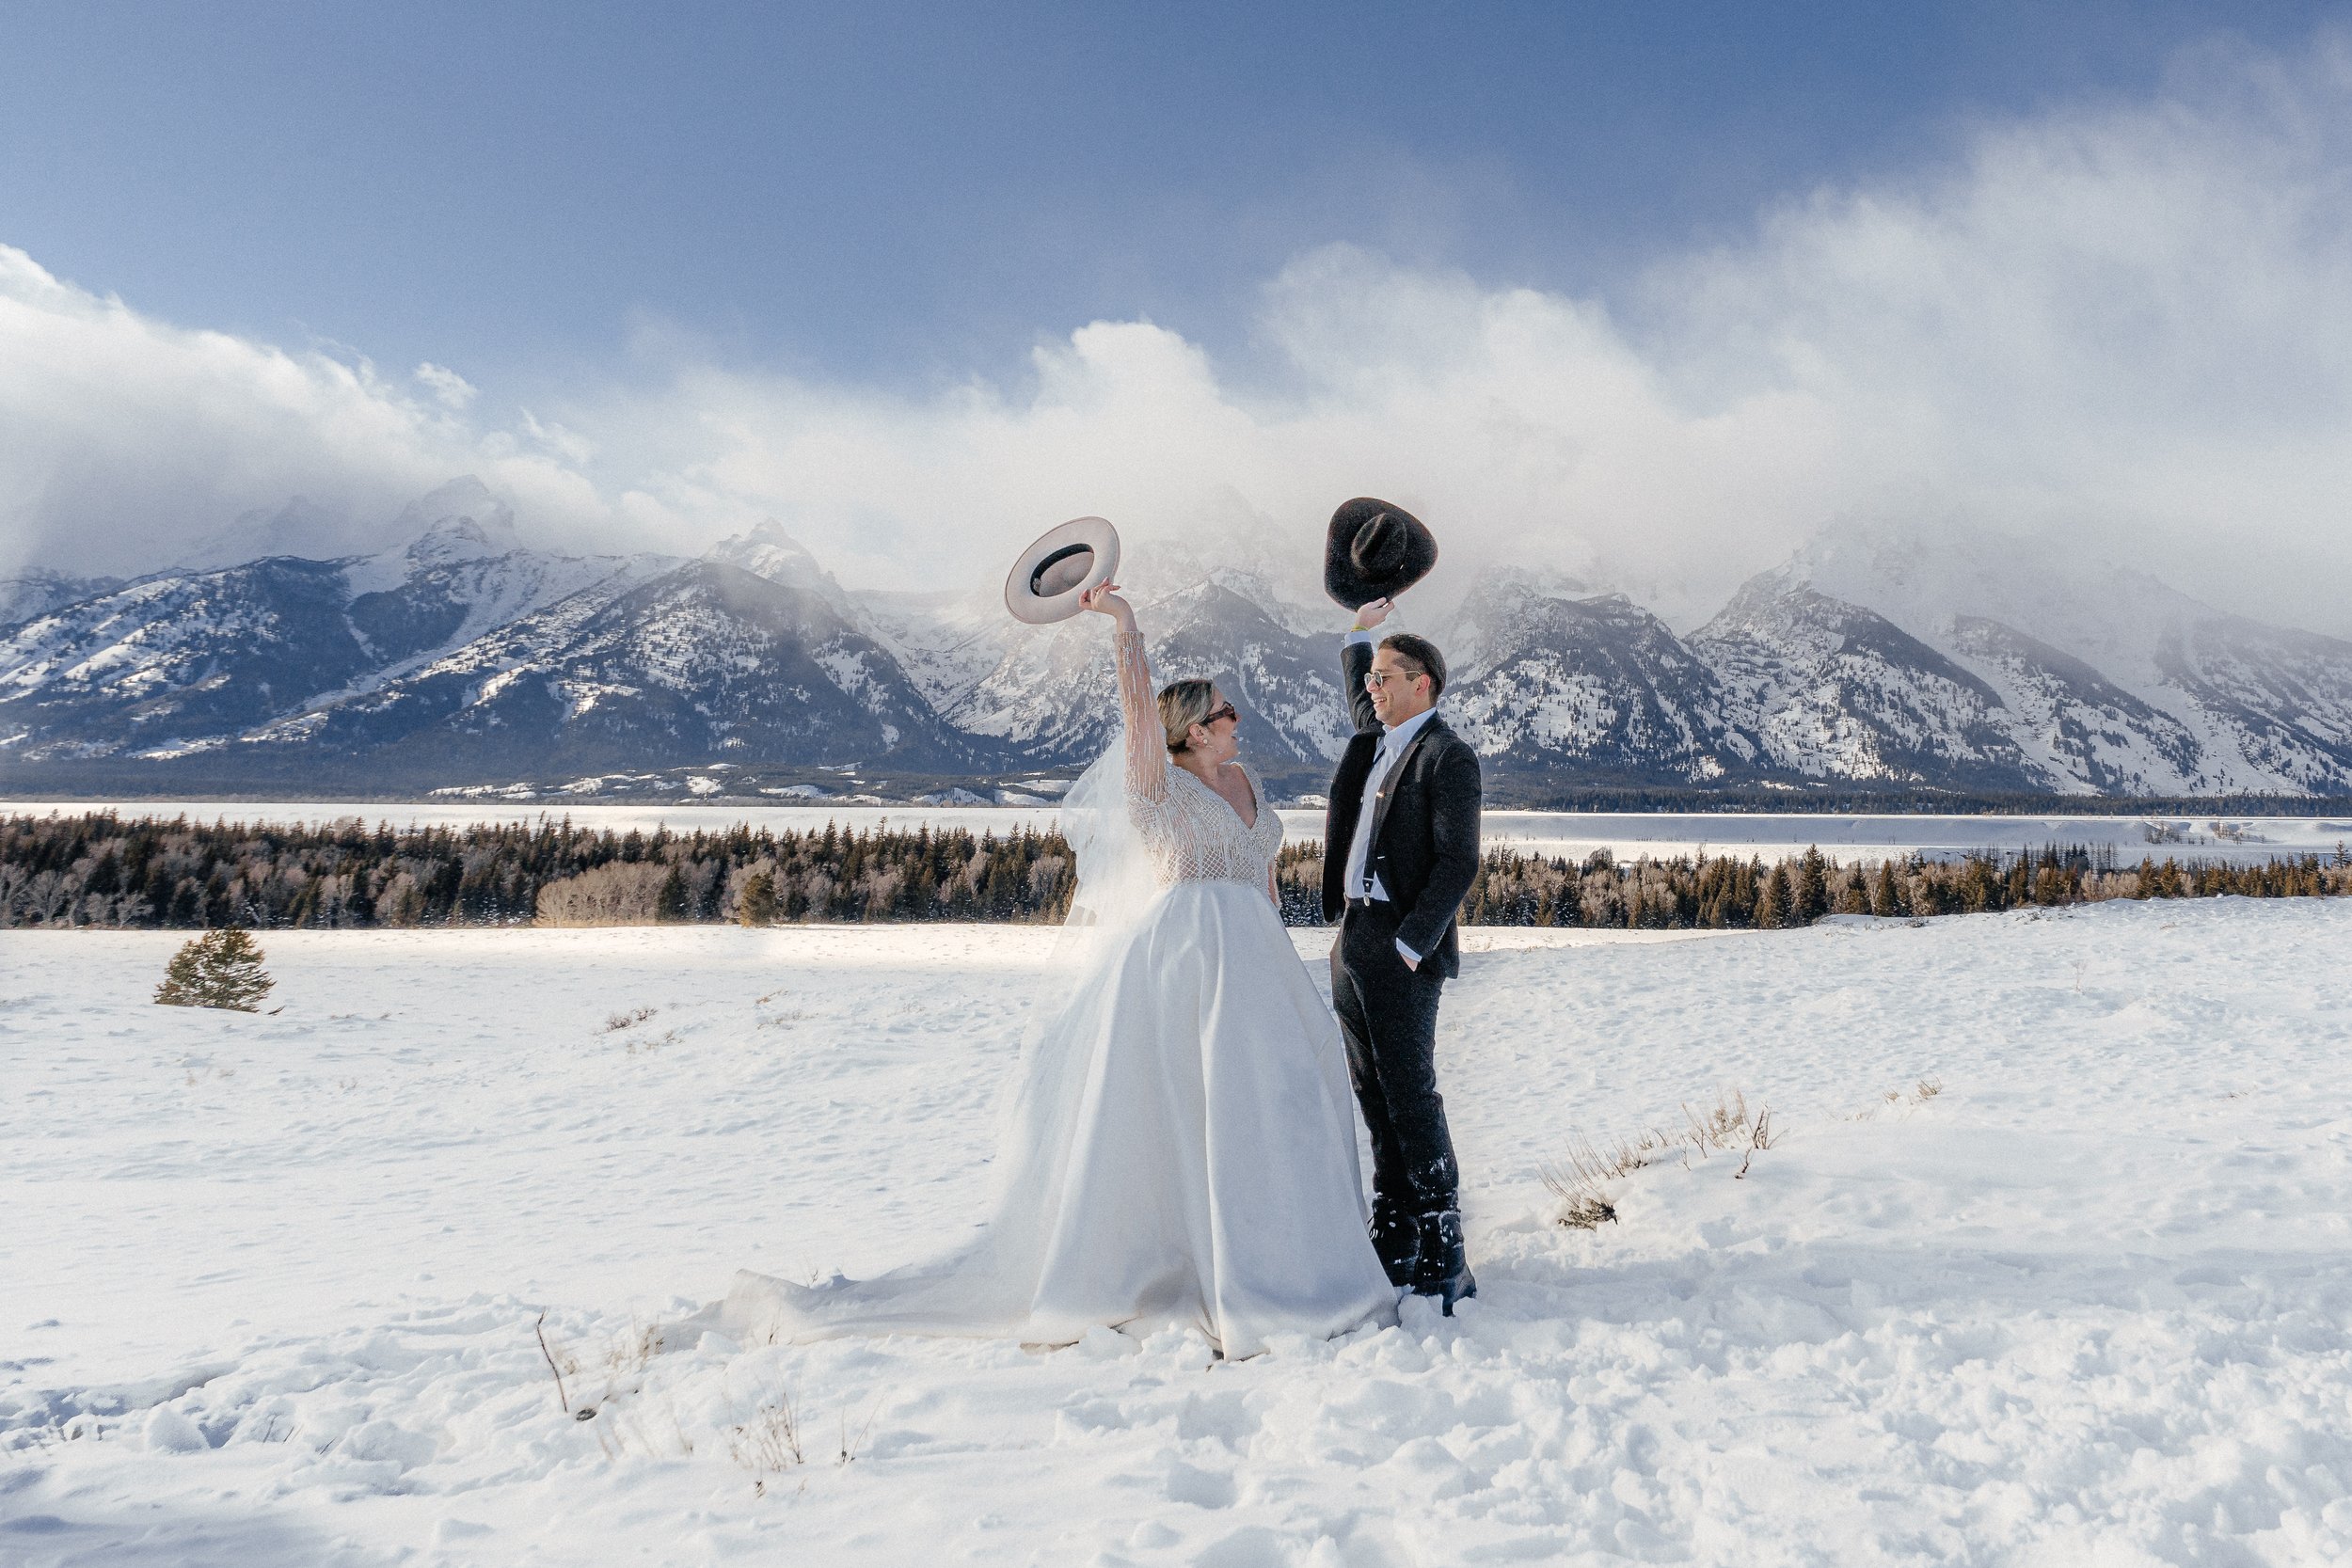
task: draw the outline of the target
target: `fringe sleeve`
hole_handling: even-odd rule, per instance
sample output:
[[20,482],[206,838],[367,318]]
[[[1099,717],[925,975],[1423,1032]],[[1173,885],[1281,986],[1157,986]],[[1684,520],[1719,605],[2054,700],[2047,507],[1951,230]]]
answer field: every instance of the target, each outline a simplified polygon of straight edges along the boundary
[[1125,729],[1127,764],[1126,787],[1131,799],[1157,802],[1167,800],[1168,788],[1167,746],[1140,633],[1120,632],[1114,639],[1121,712]]

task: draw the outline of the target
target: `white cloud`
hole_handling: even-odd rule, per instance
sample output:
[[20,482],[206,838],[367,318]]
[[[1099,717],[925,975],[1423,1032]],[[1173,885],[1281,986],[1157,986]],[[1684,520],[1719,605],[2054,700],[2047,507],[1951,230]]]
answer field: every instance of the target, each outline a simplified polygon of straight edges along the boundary
[[1766,214],[1745,244],[1662,261],[1618,307],[1397,267],[1343,248],[1302,257],[1266,288],[1259,329],[1279,372],[1268,385],[1235,386],[1178,333],[1145,323],[1098,323],[1036,350],[1030,386],[971,385],[922,401],[692,367],[627,410],[573,413],[590,430],[630,424],[664,454],[641,482],[678,513],[773,512],[831,550],[855,578],[985,577],[1014,542],[1061,516],[1095,510],[1148,532],[1240,517],[1288,537],[1312,535],[1338,499],[1379,493],[1420,510],[1458,561],[1511,552],[1620,583],[1688,622],[1825,524],[1848,519],[2079,538],[2230,607],[2351,635],[2352,496],[2352,49],[2329,36],[2294,63],[2217,51],[2185,57],[2160,98],[1986,128],[1947,165],[1900,182],[1814,193]]
[[2216,53],[2187,57],[2160,97],[1986,128],[1946,166],[1862,189],[1818,191],[1767,213],[1747,243],[1659,262],[1639,290],[1606,304],[1402,267],[1344,248],[1304,255],[1265,287],[1259,327],[1271,373],[1241,385],[1178,332],[1145,322],[1101,322],[1041,344],[1020,387],[976,381],[919,398],[728,370],[682,355],[656,384],[586,397],[485,433],[422,367],[429,397],[411,398],[339,361],[164,326],[54,281],[16,252],[0,252],[0,518],[36,544],[197,522],[301,493],[365,517],[468,469],[513,494],[526,519],[685,548],[773,514],[854,581],[991,581],[1015,546],[1061,517],[1099,511],[1138,534],[1238,524],[1295,545],[1312,541],[1336,500],[1372,492],[1414,507],[1441,533],[1450,566],[1508,552],[1618,582],[1690,619],[1825,523],[1852,517],[2086,537],[2228,607],[2352,634],[2344,481],[2352,467],[2352,59],[2332,36],[2295,62]]
[[55,278],[22,251],[0,245],[0,569],[29,562],[88,572],[137,571],[167,562],[247,513],[278,514],[297,496],[305,547],[323,550],[363,546],[405,502],[462,472],[479,472],[545,524],[572,525],[600,521],[608,510],[578,471],[545,456],[490,451],[441,396],[421,402],[385,383],[363,357],[348,363],[323,352],[293,353],[230,335],[174,326]]
[[436,398],[442,405],[453,411],[462,413],[471,405],[479,391],[458,372],[427,361],[419,365],[413,374]]
[[1465,277],[1403,273],[1361,253],[1334,248],[1299,260],[1268,289],[1264,325],[1288,364],[1288,384],[1276,393],[1226,386],[1200,348],[1150,323],[1097,323],[1034,352],[1032,385],[1017,393],[979,383],[917,402],[695,367],[625,414],[579,414],[577,422],[623,426],[671,453],[660,492],[673,513],[693,516],[717,508],[782,517],[860,581],[988,579],[1012,549],[1052,521],[1097,511],[1141,536],[1241,526],[1314,542],[1337,501],[1369,492],[1418,510],[1439,532],[1450,562],[1470,564],[1507,550],[1578,568],[1615,557],[1672,559],[1730,532],[1767,553],[1822,515],[1824,451],[1833,437],[1810,401],[1766,391],[1720,415],[1694,416],[1673,405],[1655,369],[1628,348],[1597,308],[1528,292],[1486,292]]
[[558,423],[543,422],[527,407],[520,411],[524,429],[531,438],[551,453],[575,466],[584,466],[595,457],[595,446],[574,432]]
[[1956,166],[1905,187],[1821,194],[1769,215],[1756,244],[1659,268],[1646,303],[1663,326],[1652,351],[1692,407],[1766,388],[1824,408],[1839,437],[1835,492],[1848,512],[1909,511],[2021,531],[2076,532],[2212,598],[2352,633],[2342,584],[2352,563],[2345,480],[2352,475],[2352,47],[2331,34],[2293,65],[2216,49],[2185,57],[2161,100],[1988,130]]

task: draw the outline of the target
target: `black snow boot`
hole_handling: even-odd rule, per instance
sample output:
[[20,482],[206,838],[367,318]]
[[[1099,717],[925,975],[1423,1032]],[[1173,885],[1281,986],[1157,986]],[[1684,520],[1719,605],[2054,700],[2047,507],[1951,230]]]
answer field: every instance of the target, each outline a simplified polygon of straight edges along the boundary
[[1413,1217],[1390,1198],[1375,1196],[1373,1202],[1369,1230],[1371,1241],[1391,1284],[1401,1288],[1412,1285],[1421,1244],[1421,1229]]
[[1467,1261],[1459,1211],[1448,1208],[1420,1214],[1418,1258],[1411,1280],[1411,1290],[1418,1294],[1439,1297],[1443,1315],[1452,1316],[1454,1302],[1476,1295],[1476,1283]]

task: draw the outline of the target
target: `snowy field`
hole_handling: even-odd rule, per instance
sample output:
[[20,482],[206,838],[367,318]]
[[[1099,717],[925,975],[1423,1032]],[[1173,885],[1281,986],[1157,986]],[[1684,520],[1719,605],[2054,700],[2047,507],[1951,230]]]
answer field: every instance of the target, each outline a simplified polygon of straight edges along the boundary
[[[1620,859],[1708,853],[1776,858],[1814,846],[1843,863],[1921,854],[1950,859],[1973,850],[2029,851],[2049,845],[2106,847],[2120,864],[2136,864],[2142,856],[2255,862],[2281,856],[2331,855],[2340,844],[2352,844],[2352,820],[2307,817],[2142,817],[2098,816],[1965,816],[1532,812],[1486,812],[1482,828],[1486,845],[1580,859],[1604,847]],[[0,815],[114,811],[123,815],[315,825],[356,816],[371,824],[462,826],[482,821],[527,822],[567,816],[582,827],[616,832],[722,830],[739,823],[783,832],[820,830],[830,821],[850,828],[929,826],[1001,832],[1025,826],[1045,832],[1058,823],[1057,807],[617,805],[485,800],[457,804],[300,802],[0,802]],[[1280,812],[1290,842],[1320,840],[1323,811],[1287,808]]]
[[[1403,1324],[1225,1365],[1180,1332],[1052,1351],[940,1339],[745,1347],[709,1337],[645,1357],[644,1330],[720,1294],[738,1265],[792,1275],[874,1271],[951,1242],[983,1212],[993,1097],[1046,971],[1047,930],[961,927],[275,933],[269,1017],[156,1008],[144,1001],[178,938],[167,933],[0,933],[0,1562],[81,1565],[1158,1563],[2282,1564],[2352,1560],[2352,1025],[2344,985],[2352,902],[2221,900],[1731,934],[1478,931],[1445,1011],[1441,1051],[1483,1295],[1451,1322],[1410,1303]],[[1590,1232],[1556,1228],[1540,1174],[1579,1128],[1597,1141],[1664,1126],[1729,1087],[1769,1106],[1784,1135],[1740,1177],[1726,1156],[1636,1170],[1614,1188],[1619,1222]],[[533,1333],[541,1313],[575,1410],[567,1416]],[[793,1464],[771,1414],[789,1398],[804,1463]]]

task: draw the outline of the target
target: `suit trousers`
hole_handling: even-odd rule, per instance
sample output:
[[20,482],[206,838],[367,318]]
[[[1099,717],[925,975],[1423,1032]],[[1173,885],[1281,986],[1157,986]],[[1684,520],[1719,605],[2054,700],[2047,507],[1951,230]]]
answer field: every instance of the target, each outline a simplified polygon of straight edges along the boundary
[[1443,978],[1429,962],[1409,969],[1396,949],[1398,917],[1391,903],[1376,901],[1346,910],[1330,958],[1332,998],[1344,1040],[1352,1082],[1368,1129],[1374,1161],[1373,1194],[1404,1213],[1416,1214],[1458,1208],[1458,1169],[1435,1074],[1436,1022]]

